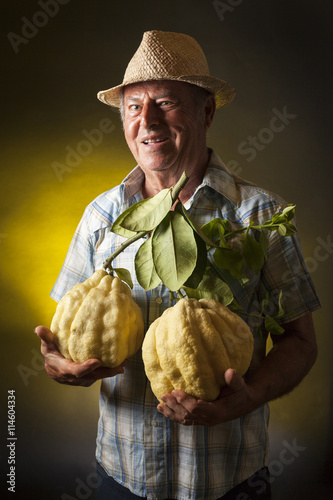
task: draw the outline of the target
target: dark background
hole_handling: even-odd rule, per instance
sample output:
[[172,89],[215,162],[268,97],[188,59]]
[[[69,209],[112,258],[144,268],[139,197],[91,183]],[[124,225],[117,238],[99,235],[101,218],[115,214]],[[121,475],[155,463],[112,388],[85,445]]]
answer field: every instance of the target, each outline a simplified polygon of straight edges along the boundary
[[[329,1],[200,1],[99,1],[57,0],[23,1],[2,2],[1,15],[2,137],[0,246],[1,385],[1,482],[5,492],[3,498],[42,500],[94,498],[95,482],[93,461],[98,413],[98,386],[87,389],[61,386],[50,381],[43,371],[38,340],[33,331],[37,324],[50,324],[56,305],[48,296],[59,271],[75,228],[85,207],[95,196],[119,183],[135,164],[125,144],[118,115],[96,99],[97,92],[121,82],[126,65],[139,45],[144,31],[154,29],[183,32],[195,37],[204,49],[213,75],[225,79],[236,88],[237,96],[232,104],[218,112],[207,141],[234,171],[295,203],[305,257],[323,306],[314,316],[320,352],[316,365],[300,386],[289,395],[271,404],[271,468],[273,500],[326,499],[332,495],[332,348],[331,307],[332,247],[331,196],[332,180],[330,155],[332,144],[331,107],[332,5]],[[7,443],[7,390],[16,390],[16,494],[6,491],[9,449]],[[273,134],[268,129],[276,111],[292,115],[281,131]],[[87,143],[87,133],[99,128],[106,118],[109,127],[98,144]],[[246,153],[250,136],[260,139],[254,155]],[[286,463],[284,449],[294,446],[294,459]]]

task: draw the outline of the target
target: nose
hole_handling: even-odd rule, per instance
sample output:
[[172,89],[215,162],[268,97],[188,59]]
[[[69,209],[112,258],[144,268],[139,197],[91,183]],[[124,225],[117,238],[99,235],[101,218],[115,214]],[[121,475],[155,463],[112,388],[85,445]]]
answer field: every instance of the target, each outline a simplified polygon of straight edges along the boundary
[[144,128],[148,129],[159,124],[160,122],[160,115],[159,110],[154,101],[152,100],[147,100],[144,104],[141,113],[141,124]]

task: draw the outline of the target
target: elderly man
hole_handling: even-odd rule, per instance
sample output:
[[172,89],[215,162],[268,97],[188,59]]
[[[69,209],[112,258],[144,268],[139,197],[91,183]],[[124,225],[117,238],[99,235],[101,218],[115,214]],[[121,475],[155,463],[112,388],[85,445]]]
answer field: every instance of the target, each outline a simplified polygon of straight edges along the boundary
[[[94,359],[78,364],[63,358],[54,344],[52,332],[45,327],[37,327],[36,331],[41,339],[46,371],[51,378],[66,384],[88,386],[101,378],[100,413],[96,456],[101,480],[100,499],[127,498],[215,500],[220,499],[269,498],[268,451],[268,402],[292,390],[308,372],[316,359],[316,343],[311,313],[320,306],[305,265],[297,236],[282,239],[276,231],[269,239],[268,260],[259,276],[232,290],[244,310],[251,313],[268,290],[274,296],[281,288],[286,298],[285,315],[281,320],[285,330],[284,335],[273,338],[274,346],[267,356],[257,333],[253,327],[255,349],[250,368],[244,379],[230,369],[225,372],[226,385],[217,400],[210,402],[197,400],[178,390],[164,396],[164,406],[158,403],[145,376],[140,352],[126,362],[126,366],[113,369],[102,367],[99,360]],[[120,185],[103,194],[87,207],[72,242],[65,262],[51,295],[57,301],[77,283],[87,279],[95,270],[103,267],[103,262],[118,245],[121,237],[109,231],[113,221],[129,206],[176,183],[185,169],[189,175],[189,180],[180,196],[182,202],[200,226],[215,217],[227,219],[241,226],[252,221],[263,223],[284,205],[281,199],[231,174],[216,154],[206,147],[206,132],[212,123],[215,111],[233,99],[234,91],[227,83],[210,75],[205,57],[197,42],[187,35],[156,31],[144,33],[141,44],[128,65],[122,85],[98,93],[99,99],[109,105],[121,108],[126,141],[137,163],[136,167]],[[134,279],[133,297],[141,308],[147,327],[170,306],[168,289],[162,284],[146,293]],[[135,243],[117,257],[117,267],[126,267],[135,278],[134,257],[138,247]]]

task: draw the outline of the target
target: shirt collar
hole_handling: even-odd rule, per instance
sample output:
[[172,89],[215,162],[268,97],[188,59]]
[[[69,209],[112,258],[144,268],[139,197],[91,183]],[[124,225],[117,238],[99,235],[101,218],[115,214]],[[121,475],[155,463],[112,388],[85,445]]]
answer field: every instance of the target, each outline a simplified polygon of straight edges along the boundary
[[238,180],[241,180],[233,175],[220,158],[212,149],[209,149],[210,153],[210,158],[206,172],[201,184],[197,188],[194,194],[185,204],[185,208],[189,208],[192,204],[194,199],[201,189],[202,190],[208,188],[212,197],[218,194],[228,199],[232,204],[238,205],[240,200],[239,187]]
[[125,178],[122,182],[121,186],[123,190],[123,201],[128,201],[131,197],[135,195],[139,192],[141,192],[145,176],[142,170],[138,164]]

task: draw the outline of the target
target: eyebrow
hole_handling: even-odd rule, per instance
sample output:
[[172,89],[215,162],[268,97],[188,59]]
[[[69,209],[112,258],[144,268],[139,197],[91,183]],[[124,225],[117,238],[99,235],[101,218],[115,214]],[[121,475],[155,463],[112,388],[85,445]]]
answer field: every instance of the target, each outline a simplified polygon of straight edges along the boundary
[[[172,92],[170,91],[166,91],[161,93],[160,93],[155,96],[154,95],[154,100],[161,99],[161,98],[172,97],[170,98],[176,99],[176,95]],[[133,95],[128,95],[130,96],[126,96],[126,101],[137,101],[141,100],[141,97]]]

